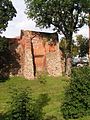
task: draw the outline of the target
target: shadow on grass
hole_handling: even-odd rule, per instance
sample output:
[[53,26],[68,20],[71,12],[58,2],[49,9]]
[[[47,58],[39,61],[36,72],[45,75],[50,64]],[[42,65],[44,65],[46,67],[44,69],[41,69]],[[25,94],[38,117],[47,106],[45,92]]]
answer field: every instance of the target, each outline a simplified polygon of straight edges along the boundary
[[5,77],[4,79],[4,77],[0,77],[0,83],[7,82],[5,81],[9,80],[9,77]]

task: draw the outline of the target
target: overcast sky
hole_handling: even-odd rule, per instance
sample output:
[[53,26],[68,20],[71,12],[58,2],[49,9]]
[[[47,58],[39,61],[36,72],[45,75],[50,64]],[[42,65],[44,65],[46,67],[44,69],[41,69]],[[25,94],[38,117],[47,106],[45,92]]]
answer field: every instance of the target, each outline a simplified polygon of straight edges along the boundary
[[[13,37],[20,36],[20,33],[21,29],[26,30],[28,30],[41,31],[46,32],[52,32],[52,28],[50,29],[46,29],[48,30],[44,29],[40,30],[40,29],[35,27],[35,23],[31,20],[29,19],[28,21],[27,17],[24,12],[25,12],[25,5],[24,0],[12,0],[13,4],[17,11],[17,16],[13,18],[13,20],[9,22],[8,26],[5,32],[3,32],[3,35],[7,37]],[[83,34],[84,36],[88,37],[88,28],[89,27],[85,26],[79,31],[79,34]]]

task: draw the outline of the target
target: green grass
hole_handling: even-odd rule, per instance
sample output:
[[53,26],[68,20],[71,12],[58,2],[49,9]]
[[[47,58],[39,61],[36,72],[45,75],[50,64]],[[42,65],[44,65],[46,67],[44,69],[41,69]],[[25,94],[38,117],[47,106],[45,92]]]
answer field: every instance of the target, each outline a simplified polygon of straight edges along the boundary
[[[65,88],[69,85],[69,79],[68,79],[64,77],[58,77],[54,78],[56,77],[42,76],[44,77],[41,77],[35,80],[26,80],[23,78],[17,77],[13,77],[8,80],[5,82],[1,82],[0,85],[0,113],[4,113],[8,111],[8,101],[12,100],[11,99],[10,95],[11,93],[10,94],[11,89],[17,88],[15,89],[29,88],[31,93],[33,97],[37,97],[41,94],[43,93],[47,93],[50,99],[50,101],[49,101],[47,106],[44,109],[45,113],[46,111],[46,116],[57,116],[58,120],[64,120],[64,119],[61,112],[60,111],[60,107],[63,101],[64,97]],[[90,120],[90,116],[78,119],[79,120]]]

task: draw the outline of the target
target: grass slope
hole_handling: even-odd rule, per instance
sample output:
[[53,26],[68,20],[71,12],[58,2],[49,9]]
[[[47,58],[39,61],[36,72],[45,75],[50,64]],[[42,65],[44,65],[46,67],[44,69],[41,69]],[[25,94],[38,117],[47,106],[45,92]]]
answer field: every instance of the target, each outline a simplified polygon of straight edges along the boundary
[[[4,113],[7,112],[9,106],[8,105],[8,100],[9,102],[11,98],[10,97],[10,93],[11,89],[18,88],[16,89],[29,88],[31,93],[32,93],[33,97],[37,97],[40,95],[38,94],[47,93],[50,99],[49,103],[48,104],[44,109],[45,113],[46,111],[46,116],[57,116],[57,119],[60,120],[64,120],[64,119],[61,112],[60,111],[60,107],[63,101],[64,97],[65,88],[69,85],[69,80],[67,78],[61,77],[56,77],[42,76],[35,80],[26,80],[23,78],[17,77],[13,77],[8,80],[5,82],[1,82],[0,85],[0,113]],[[78,119],[79,120],[90,120],[90,117],[86,117]]]

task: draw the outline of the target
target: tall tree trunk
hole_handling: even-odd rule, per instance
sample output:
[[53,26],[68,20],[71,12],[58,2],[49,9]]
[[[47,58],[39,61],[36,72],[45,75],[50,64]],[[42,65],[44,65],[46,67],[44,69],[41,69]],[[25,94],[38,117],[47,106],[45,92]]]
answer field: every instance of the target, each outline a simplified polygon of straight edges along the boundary
[[66,75],[69,76],[71,75],[71,71],[72,63],[71,64],[72,59],[70,54],[68,52],[66,60]]
[[90,66],[90,25],[89,27],[89,68]]
[[65,71],[67,76],[70,76],[71,74],[72,61],[72,55],[71,50],[72,52],[71,48],[72,42],[72,36],[70,36],[68,40],[68,44],[67,49],[68,51],[66,55],[66,71]]

